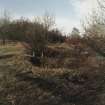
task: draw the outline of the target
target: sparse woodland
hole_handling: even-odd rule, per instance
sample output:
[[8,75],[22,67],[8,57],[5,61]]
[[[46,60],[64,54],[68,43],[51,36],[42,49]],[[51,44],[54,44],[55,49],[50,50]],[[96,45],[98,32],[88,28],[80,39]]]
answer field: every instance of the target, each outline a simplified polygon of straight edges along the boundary
[[[105,21],[104,17],[101,13],[97,11],[87,20],[82,24],[84,31],[82,35],[78,29],[74,27],[70,35],[63,34],[58,28],[55,28],[56,23],[54,17],[47,14],[41,17],[34,18],[34,21],[25,18],[21,18],[16,20],[13,20],[7,11],[5,11],[3,17],[0,18],[0,105],[105,105]],[[104,1],[97,0],[99,4],[99,8],[105,16],[105,10]]]

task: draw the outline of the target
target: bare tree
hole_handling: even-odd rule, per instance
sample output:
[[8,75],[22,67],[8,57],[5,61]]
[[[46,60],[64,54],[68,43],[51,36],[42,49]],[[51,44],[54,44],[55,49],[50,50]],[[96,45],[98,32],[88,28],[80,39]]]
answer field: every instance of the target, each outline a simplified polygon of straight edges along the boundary
[[55,18],[52,14],[51,16],[48,12],[46,12],[43,17],[42,20],[44,25],[48,30],[54,27],[55,23]]
[[5,44],[7,35],[8,35],[8,25],[9,25],[11,20],[10,13],[9,12],[5,10],[2,17],[0,19],[0,37],[3,43],[3,46]]
[[105,57],[105,46],[104,48],[105,44],[105,23],[102,17],[100,17],[102,16],[97,14],[99,13],[95,14],[91,16],[89,17],[91,17],[88,21],[86,25],[83,26],[85,26],[84,31],[85,29],[85,43],[86,41],[88,45],[95,51],[100,55]]
[[71,35],[70,37],[73,38],[80,38],[80,34],[79,29],[78,30],[75,26],[72,30]]

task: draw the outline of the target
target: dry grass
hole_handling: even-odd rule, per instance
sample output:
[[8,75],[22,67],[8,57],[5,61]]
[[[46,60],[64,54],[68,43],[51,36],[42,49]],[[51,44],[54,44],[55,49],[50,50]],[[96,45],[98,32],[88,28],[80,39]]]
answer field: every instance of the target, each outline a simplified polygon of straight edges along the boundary
[[[15,55],[15,56],[8,58],[4,59],[0,59],[0,104],[3,105],[75,105],[100,105],[104,105],[104,98],[103,100],[105,89],[105,77],[104,66],[100,68],[94,67],[82,67],[77,69],[57,68],[50,68],[44,67],[46,68],[40,67],[36,67],[31,64],[23,54],[23,50],[18,50],[21,48],[18,46],[10,46],[6,47],[0,48],[1,50],[0,51],[4,53],[8,52],[16,54]],[[18,54],[14,52],[19,52]]]

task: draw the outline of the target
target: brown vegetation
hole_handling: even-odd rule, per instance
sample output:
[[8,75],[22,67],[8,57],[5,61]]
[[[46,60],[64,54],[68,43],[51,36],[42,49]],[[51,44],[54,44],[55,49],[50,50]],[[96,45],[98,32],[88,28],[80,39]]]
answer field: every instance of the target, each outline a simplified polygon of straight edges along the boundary
[[9,21],[9,17],[5,17],[3,24],[0,25],[0,40],[3,44],[0,48],[0,104],[5,105],[105,105],[105,99],[104,101],[105,95],[105,55],[104,49],[105,43],[105,38],[101,35],[105,33],[99,34],[97,28],[99,25],[96,20],[96,23],[92,22],[85,29],[85,35],[81,37],[78,29],[74,27],[70,37],[63,36],[63,34],[57,29],[53,29],[54,21],[52,17],[46,16],[41,20],[40,18],[36,18],[34,22],[26,19],[21,19],[13,21]]

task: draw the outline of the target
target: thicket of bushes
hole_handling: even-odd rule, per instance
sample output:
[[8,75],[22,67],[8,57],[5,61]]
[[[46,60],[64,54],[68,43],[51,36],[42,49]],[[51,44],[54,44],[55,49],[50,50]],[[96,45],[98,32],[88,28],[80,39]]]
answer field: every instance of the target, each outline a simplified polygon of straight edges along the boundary
[[63,43],[65,40],[65,38],[60,31],[57,30],[52,28],[54,26],[52,26],[54,22],[53,23],[53,19],[49,16],[44,16],[43,19],[39,18],[39,17],[34,19],[36,20],[32,21],[31,21],[27,19],[22,18],[18,20],[10,21],[6,16],[2,23],[1,25],[0,23],[0,39],[3,45],[6,44],[7,39],[8,40],[17,42],[21,42],[24,47],[26,48],[26,52],[30,52],[29,53],[32,57],[32,59],[37,59],[37,60],[44,56],[43,54],[44,50],[45,49],[47,44],[50,43]]

